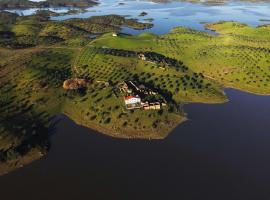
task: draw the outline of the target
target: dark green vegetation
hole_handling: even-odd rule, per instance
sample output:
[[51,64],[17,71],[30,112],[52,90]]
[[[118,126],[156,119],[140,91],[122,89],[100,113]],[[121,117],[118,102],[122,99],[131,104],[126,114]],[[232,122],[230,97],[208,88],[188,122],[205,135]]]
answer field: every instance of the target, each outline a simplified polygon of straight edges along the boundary
[[[48,12],[38,12],[38,14],[32,16],[22,17],[6,12],[0,12],[0,42],[1,46],[0,53],[0,138],[0,160],[2,164],[0,167],[0,174],[4,173],[34,160],[42,156],[47,150],[49,146],[48,141],[48,136],[49,118],[56,114],[63,112],[65,101],[80,99],[85,94],[78,92],[66,92],[62,87],[64,81],[69,78],[73,77],[72,67],[77,54],[81,50],[81,46],[85,45],[91,41],[90,35],[93,33],[102,33],[110,31],[119,31],[122,25],[138,28],[144,28],[149,26],[149,24],[143,25],[133,20],[114,15],[96,17],[84,20],[70,20],[62,22],[52,21],[49,20]],[[107,118],[106,123],[110,122]]]
[[152,27],[152,24],[146,23],[140,23],[133,19],[127,19],[121,16],[112,15],[93,17],[86,19],[74,19],[63,21],[52,21],[48,19],[52,12],[41,11],[34,15],[22,17],[17,15],[6,12],[0,12],[0,47],[17,48],[22,48],[33,47],[39,45],[52,45],[58,43],[68,46],[83,46],[89,41],[89,37],[93,34],[100,34],[110,32],[119,32],[122,26],[127,26],[136,29],[144,29]]
[[152,28],[153,24],[149,23],[142,23],[138,22],[134,19],[127,19],[121,16],[115,15],[108,15],[106,16],[95,16],[88,19],[76,19],[68,20],[66,23],[77,27],[90,33],[99,34],[109,32],[119,32],[121,29],[121,27],[126,26],[134,29],[141,30]]
[[68,6],[79,7],[88,7],[92,6],[97,5],[97,2],[92,0],[49,0],[45,1],[37,2],[26,0],[0,0],[0,9],[9,9],[28,8],[38,8],[57,7],[64,7]]
[[0,173],[4,173],[9,170],[15,168],[41,156],[46,152],[49,146],[48,141],[48,130],[49,120],[55,113],[59,113],[62,101],[63,92],[61,89],[62,83],[71,73],[71,61],[75,55],[72,50],[62,49],[57,49],[47,50],[41,49],[7,50],[0,50],[1,57],[0,72],[0,109],[0,150],[0,158],[1,162],[8,163],[7,165],[0,165]]
[[[221,22],[213,24],[207,24],[206,27],[220,34],[216,36],[182,27],[177,27],[167,34],[159,36],[150,33],[146,33],[136,36],[121,34],[112,34],[120,31],[122,26],[129,26],[133,28],[144,29],[153,25],[140,23],[134,20],[114,15],[95,17],[87,19],[75,19],[63,21],[50,21],[47,12],[42,12],[32,16],[22,17],[2,11],[0,15],[1,20],[0,29],[0,94],[0,157],[1,161],[0,172],[4,173],[18,167],[42,156],[48,150],[48,130],[50,117],[59,113],[64,113],[78,123],[114,137],[125,138],[143,138],[160,139],[166,137],[173,128],[187,119],[181,106],[187,103],[197,102],[204,103],[222,103],[228,101],[222,88],[229,87],[264,95],[270,95],[270,26],[252,27],[234,22]],[[151,101],[162,99],[167,104],[159,110],[127,110],[124,103],[123,96],[118,84],[129,80],[141,84],[155,93],[142,98]],[[76,79],[85,80],[86,85],[82,88],[67,90],[63,90],[63,81]],[[91,39],[91,34],[99,34],[96,39]]]

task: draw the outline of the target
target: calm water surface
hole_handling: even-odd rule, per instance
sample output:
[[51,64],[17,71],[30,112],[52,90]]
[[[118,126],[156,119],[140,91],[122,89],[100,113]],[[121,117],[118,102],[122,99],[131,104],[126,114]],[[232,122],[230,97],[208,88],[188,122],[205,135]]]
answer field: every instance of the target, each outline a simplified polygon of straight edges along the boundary
[[179,199],[192,200],[196,199],[221,200],[235,199],[240,200],[270,200],[270,194],[270,136],[269,132],[270,128],[270,97],[263,97],[231,90],[226,90],[231,102],[220,105],[205,105],[199,104],[186,106],[186,110],[189,114],[190,120],[176,128],[165,140],[157,141],[122,140],[110,138],[74,124],[68,118],[63,118],[58,125],[52,140],[52,148],[46,157],[23,168],[0,178],[1,198],[6,199],[37,199],[41,200],[54,199],[117,199],[121,200],[158,199]]
[[[176,199],[191,200],[203,199],[214,200],[229,200],[233,199],[242,200],[270,200],[270,97],[260,96],[245,93],[234,90],[226,90],[231,102],[220,105],[209,105],[197,104],[187,105],[185,109],[190,120],[176,128],[165,140],[157,141],[120,140],[107,137],[103,135],[77,125],[65,117],[59,122],[52,138],[52,148],[46,157],[34,163],[0,178],[1,199],[37,199],[41,200],[54,199],[102,199],[135,200],[139,199],[172,200]],[[249,3],[236,3],[232,2],[223,6],[209,6],[179,2],[164,4],[158,4],[147,2],[125,1],[125,5],[119,6],[117,1],[109,0],[97,7],[89,8],[89,12],[72,16],[57,17],[53,19],[61,20],[72,17],[86,17],[105,14],[118,14],[127,15],[141,19],[154,18],[155,27],[150,31],[160,34],[166,33],[174,26],[183,25],[200,30],[204,30],[201,22],[211,22],[221,20],[237,20],[254,26],[264,23],[260,19],[270,19],[270,3],[253,4]],[[137,17],[143,10],[150,14],[143,17]],[[125,32],[136,33],[140,32],[124,28]],[[33,10],[21,11],[25,14],[33,13]]]
[[[128,16],[131,18],[136,18],[143,22],[147,19],[153,18],[154,27],[150,31],[158,34],[162,34],[166,33],[174,27],[179,26],[184,26],[199,30],[203,30],[205,31],[203,23],[208,22],[215,22],[221,20],[233,20],[242,22],[250,25],[255,26],[267,23],[267,22],[261,20],[270,20],[270,3],[252,3],[237,1],[229,1],[224,5],[211,6],[198,3],[197,4],[180,1],[174,1],[170,3],[154,3],[150,1],[126,0],[122,1],[108,0],[101,0],[102,3],[98,6],[87,8],[88,12],[78,14],[61,16],[51,18],[55,20],[62,20],[72,18],[87,18],[93,16],[112,14],[116,14]],[[38,9],[30,9],[26,10],[12,10],[19,14],[28,15],[33,13]],[[146,31],[135,31],[124,27],[124,32],[135,34],[138,34]],[[53,9],[53,8],[49,10],[62,13],[68,10],[64,8]],[[143,11],[148,12],[148,15],[141,17],[138,15]],[[124,5],[119,5],[120,2],[124,2]]]

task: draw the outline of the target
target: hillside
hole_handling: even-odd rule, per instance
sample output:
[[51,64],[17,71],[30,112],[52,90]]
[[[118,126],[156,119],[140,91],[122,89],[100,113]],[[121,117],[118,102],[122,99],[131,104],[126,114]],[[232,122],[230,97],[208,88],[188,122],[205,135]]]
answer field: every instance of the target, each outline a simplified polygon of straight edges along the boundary
[[70,6],[75,7],[88,7],[93,6],[98,4],[96,1],[92,0],[50,0],[37,2],[28,0],[0,0],[0,9],[11,9],[28,8],[55,7],[66,7]]
[[[22,17],[4,12],[0,16],[7,23],[1,23],[0,40],[0,95],[0,172],[5,173],[40,157],[46,153],[49,148],[48,133],[53,126],[50,125],[50,117],[60,113],[64,113],[79,124],[96,130],[113,137],[123,138],[160,139],[164,138],[179,124],[188,119],[182,107],[188,103],[223,103],[227,101],[223,88],[233,88],[262,95],[270,95],[270,51],[269,26],[252,27],[236,22],[220,22],[206,25],[207,28],[216,31],[219,35],[214,35],[189,29],[184,27],[175,27],[170,33],[158,36],[150,33],[145,33],[135,36],[120,33],[121,26],[127,26],[143,29],[151,27],[151,24],[145,24],[118,16],[111,15],[95,17],[82,20],[50,21],[47,15],[41,14],[26,17]],[[88,36],[96,33],[100,34],[95,39]]]
[[74,46],[75,45],[80,46],[84,45],[92,35],[102,34],[109,32],[119,32],[124,25],[134,29],[139,29],[141,30],[151,28],[153,25],[149,23],[141,23],[134,19],[127,19],[124,17],[116,15],[109,15],[92,17],[87,19],[74,19],[62,21],[53,21],[49,19],[51,12],[44,11],[30,16],[20,16],[3,11],[4,12],[0,12],[0,47],[19,48],[27,48],[39,45],[51,45],[59,43],[69,46]]
[[181,27],[174,28],[169,34],[162,35],[158,37],[152,36],[146,37],[146,35],[137,36],[126,36],[115,38],[104,36],[92,44],[97,47],[119,48],[122,49],[140,51],[153,51],[174,59],[183,61],[190,69],[197,73],[202,73],[205,78],[216,82],[224,87],[234,88],[258,94],[269,94],[270,90],[269,79],[269,67],[270,59],[269,55],[270,39],[268,35],[270,31],[270,26],[251,27],[247,25],[236,22],[220,22],[212,24],[207,24],[206,27],[219,33],[218,37],[204,32],[195,31],[187,28]]

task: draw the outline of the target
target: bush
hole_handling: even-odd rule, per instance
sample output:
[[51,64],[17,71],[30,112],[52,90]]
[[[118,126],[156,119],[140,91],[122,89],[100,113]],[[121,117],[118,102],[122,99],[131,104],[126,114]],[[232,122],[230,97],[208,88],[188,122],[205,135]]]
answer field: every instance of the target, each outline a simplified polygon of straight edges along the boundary
[[107,118],[104,122],[105,124],[109,124],[111,122],[111,118]]

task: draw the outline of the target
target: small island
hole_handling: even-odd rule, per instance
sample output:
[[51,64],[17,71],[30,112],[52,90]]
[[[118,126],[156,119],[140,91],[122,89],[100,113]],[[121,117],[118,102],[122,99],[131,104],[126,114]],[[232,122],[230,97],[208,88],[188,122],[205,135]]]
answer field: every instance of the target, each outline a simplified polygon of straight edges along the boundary
[[148,13],[144,11],[140,13],[139,16],[144,16],[148,15]]
[[90,128],[112,137],[133,139],[163,139],[178,125],[187,120],[187,115],[184,110],[184,105],[190,103],[203,103],[214,104],[228,102],[224,88],[232,88],[262,95],[270,95],[270,25],[255,27],[231,21],[222,21],[210,24],[204,24],[206,28],[219,33],[215,35],[182,27],[176,27],[166,34],[160,36],[146,32],[139,35],[130,35],[121,33],[121,29],[124,25],[134,29],[144,30],[152,27],[152,23],[141,23],[135,20],[116,15],[97,16],[86,19],[73,19],[61,21],[54,21],[49,18],[50,13],[42,12],[29,16],[20,16],[7,12],[0,12],[0,147],[0,174],[6,173],[45,155],[49,148],[48,134],[51,117],[60,113],[64,114],[79,124]]

